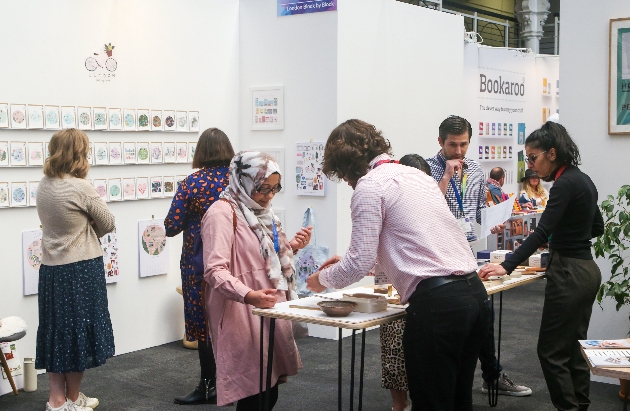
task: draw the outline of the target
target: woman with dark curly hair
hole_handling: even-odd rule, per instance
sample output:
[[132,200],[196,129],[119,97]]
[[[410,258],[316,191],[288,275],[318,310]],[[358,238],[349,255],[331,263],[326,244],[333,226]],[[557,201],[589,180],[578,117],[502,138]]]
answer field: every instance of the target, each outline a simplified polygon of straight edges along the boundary
[[590,403],[589,397],[590,375],[589,368],[580,351],[579,339],[586,339],[593,304],[601,282],[601,274],[591,255],[591,239],[603,233],[604,225],[602,216],[597,205],[598,193],[591,179],[577,167],[580,163],[579,149],[562,125],[552,122],[548,122],[528,136],[525,145],[529,167],[545,181],[555,181],[550,191],[547,206],[535,230],[512,255],[499,265],[489,264],[483,267],[478,274],[483,278],[505,275],[511,272],[541,245],[549,241],[551,256],[546,270],[547,282],[538,345],[538,354],[553,404],[558,410],[586,410]]

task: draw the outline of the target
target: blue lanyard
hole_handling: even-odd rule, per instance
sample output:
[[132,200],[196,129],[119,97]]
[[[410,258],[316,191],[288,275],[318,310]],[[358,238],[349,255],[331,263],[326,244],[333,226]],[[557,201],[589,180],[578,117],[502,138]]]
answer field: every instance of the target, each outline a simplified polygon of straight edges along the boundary
[[279,247],[278,232],[275,223],[275,222],[272,218],[272,228],[273,236],[274,248],[277,254],[279,253]]
[[[453,189],[461,212],[464,214],[463,201],[455,182],[453,178],[451,176],[450,181],[451,185]],[[444,170],[446,169],[446,165],[445,161],[441,158],[439,153],[437,157]]]

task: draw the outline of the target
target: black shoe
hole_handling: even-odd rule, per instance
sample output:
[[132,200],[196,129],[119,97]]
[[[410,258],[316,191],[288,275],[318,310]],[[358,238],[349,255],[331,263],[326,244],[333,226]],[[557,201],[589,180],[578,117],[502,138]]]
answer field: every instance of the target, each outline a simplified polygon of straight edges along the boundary
[[175,404],[183,405],[204,404],[216,404],[217,401],[216,396],[216,385],[214,380],[206,380],[202,379],[197,387],[191,392],[185,396],[181,397],[177,397],[173,400]]

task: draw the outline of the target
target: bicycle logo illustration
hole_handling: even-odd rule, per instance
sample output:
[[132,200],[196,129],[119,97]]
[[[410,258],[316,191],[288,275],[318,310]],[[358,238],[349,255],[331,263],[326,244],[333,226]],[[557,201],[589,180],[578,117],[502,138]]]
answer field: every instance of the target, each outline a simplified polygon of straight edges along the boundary
[[110,42],[109,44],[104,44],[104,50],[107,55],[99,55],[98,53],[94,53],[94,56],[87,57],[85,61],[85,66],[88,71],[96,71],[100,66],[113,73],[117,68],[117,62],[112,56],[113,50],[116,46],[112,46]]

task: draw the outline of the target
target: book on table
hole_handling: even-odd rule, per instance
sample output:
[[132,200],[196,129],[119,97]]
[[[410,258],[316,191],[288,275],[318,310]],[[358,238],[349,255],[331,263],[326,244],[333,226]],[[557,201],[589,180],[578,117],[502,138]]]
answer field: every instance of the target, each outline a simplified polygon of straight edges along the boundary
[[589,361],[593,367],[630,367],[630,350],[624,349],[613,349],[609,350],[603,349],[585,349],[584,351]]
[[618,348],[625,349],[623,348],[630,349],[630,341],[627,339],[618,339],[614,340],[579,340],[580,345],[585,349],[616,349]]

